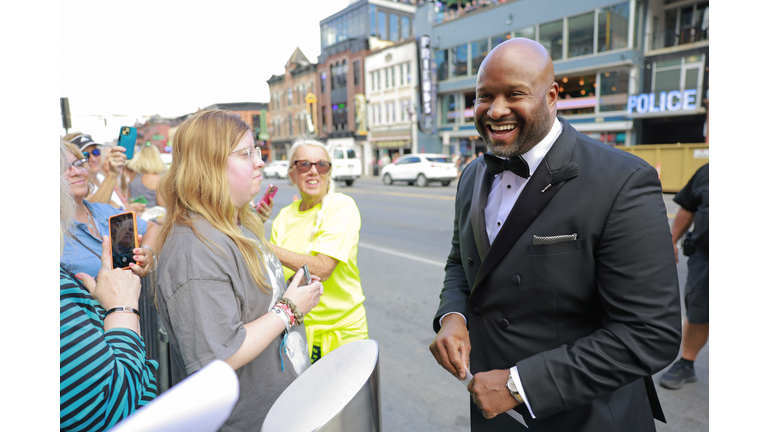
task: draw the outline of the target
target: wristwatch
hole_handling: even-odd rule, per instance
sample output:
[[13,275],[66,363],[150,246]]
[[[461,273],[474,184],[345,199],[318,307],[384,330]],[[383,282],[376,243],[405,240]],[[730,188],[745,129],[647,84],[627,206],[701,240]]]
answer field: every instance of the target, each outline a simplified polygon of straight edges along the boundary
[[524,401],[517,389],[517,388],[512,376],[511,369],[510,370],[510,375],[507,382],[507,387],[511,394],[518,403],[524,403]]

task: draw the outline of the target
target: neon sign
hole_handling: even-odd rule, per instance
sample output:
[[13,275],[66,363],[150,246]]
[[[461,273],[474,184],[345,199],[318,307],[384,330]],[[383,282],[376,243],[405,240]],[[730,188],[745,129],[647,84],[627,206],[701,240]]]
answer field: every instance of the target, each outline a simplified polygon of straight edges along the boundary
[[656,102],[654,93],[641,94],[628,97],[627,110],[631,114],[634,110],[640,114],[651,112],[675,111],[684,110],[696,110],[696,99],[697,89],[690,89],[682,91],[675,90],[668,92],[660,92],[658,104]]

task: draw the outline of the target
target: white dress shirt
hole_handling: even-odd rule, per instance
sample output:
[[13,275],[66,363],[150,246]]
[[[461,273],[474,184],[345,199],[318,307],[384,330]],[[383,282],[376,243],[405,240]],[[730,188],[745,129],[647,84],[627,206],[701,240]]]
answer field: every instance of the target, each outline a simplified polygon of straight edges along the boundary
[[[512,209],[521,192],[530,179],[525,179],[509,171],[504,171],[500,174],[496,175],[492,183],[484,211],[486,226],[486,231],[490,244],[492,244]],[[529,165],[529,172],[532,176],[564,128],[559,120],[554,122],[547,136],[530,150],[521,156]],[[536,418],[525,394],[516,366],[510,368],[510,373],[521,396],[532,418]],[[444,317],[451,313],[441,316],[440,323]],[[464,318],[466,323],[466,317],[460,314]]]

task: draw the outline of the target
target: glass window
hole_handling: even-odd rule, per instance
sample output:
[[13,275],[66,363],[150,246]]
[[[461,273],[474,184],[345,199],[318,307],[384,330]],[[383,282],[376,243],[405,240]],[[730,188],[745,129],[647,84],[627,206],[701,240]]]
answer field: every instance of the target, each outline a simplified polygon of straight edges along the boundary
[[291,105],[293,101],[292,100],[292,89],[289,88],[287,91],[287,99],[289,107]]
[[472,123],[474,120],[474,100],[476,96],[476,92],[472,92],[468,93],[464,93],[464,115],[463,115],[465,123]]
[[656,62],[656,68],[662,68],[676,66],[680,66],[681,64],[681,60],[683,60],[679,57],[674,59],[666,60],[661,60]]
[[399,66],[400,84],[401,86],[404,85],[404,64],[400,64]]
[[411,35],[410,22],[410,18],[408,17],[401,17],[401,23],[400,29],[401,31],[400,36],[401,34],[401,39],[406,39],[410,37]]
[[483,40],[474,42],[471,44],[472,62],[472,75],[476,75],[479,69],[481,63],[488,53],[488,39]]
[[395,88],[395,67],[393,66],[390,68],[391,72],[391,87]]
[[377,70],[376,72],[376,76],[377,90],[381,90],[381,77],[380,70]]
[[511,38],[513,36],[509,33],[505,33],[491,38],[491,49],[495,48],[497,46],[501,43]]
[[594,41],[594,12],[588,12],[590,13],[568,18],[569,39],[568,42],[568,57],[576,57],[593,53]]
[[462,45],[451,48],[451,77],[458,77],[467,76],[467,44]]
[[338,149],[338,148],[333,150],[333,154],[332,158],[335,159],[343,159],[344,157],[344,153],[342,149]]
[[686,69],[685,76],[685,82],[684,89],[697,89],[698,87],[699,68],[694,68],[690,69]]
[[438,81],[440,81],[448,79],[448,62],[447,64],[448,50],[440,50],[435,53],[435,60],[437,73],[437,77]]
[[355,86],[359,85],[360,77],[360,65],[359,61],[355,61],[353,64],[354,74],[354,84]]
[[393,41],[397,41],[399,37],[399,20],[397,15],[393,14],[389,14],[389,35],[388,40]]
[[636,6],[634,20],[635,20],[634,27],[636,32],[634,37],[633,46],[635,48],[639,48],[642,42],[641,39],[644,36],[644,32],[641,27],[642,25],[642,18],[643,4],[642,0],[636,0]]
[[387,28],[386,25],[386,18],[387,14],[384,12],[378,12],[378,30],[377,35],[379,39],[383,40],[387,40],[386,33]]
[[320,78],[321,86],[321,93],[325,93],[326,83],[326,74],[325,72],[321,72],[321,80]]
[[598,18],[598,52],[616,49],[626,48],[628,46],[629,24],[629,2],[628,2],[606,8],[599,9]]
[[347,159],[356,159],[356,154],[354,150],[352,149],[347,149]]
[[513,32],[512,37],[516,37],[514,38],[520,37],[527,38],[533,40],[535,40],[535,26],[530,26],[525,28],[519,29]]
[[563,20],[558,20],[549,23],[541,24],[539,27],[539,41],[548,51],[552,60],[559,60],[563,58]]
[[370,36],[375,36],[377,35],[376,30],[377,29],[376,22],[376,7],[370,4],[369,9],[369,32]]
[[595,107],[597,103],[597,99],[595,95],[596,87],[596,74],[589,74],[587,75],[567,76],[556,79],[560,87],[559,99],[557,103],[558,115],[564,115],[589,114],[595,112]]
[[455,95],[445,95],[441,97],[441,101],[442,121],[443,124],[452,123],[456,123],[456,100]]
[[410,62],[409,62],[407,63],[406,63],[407,81],[410,85],[411,81],[411,71]]
[[681,69],[671,69],[673,70],[656,71],[655,78],[654,89],[657,94],[662,91],[680,90]]
[[601,112],[612,111],[621,111],[626,109],[628,97],[629,75],[629,71],[613,71],[609,72],[603,72],[600,79],[600,94],[599,109]]
[[385,89],[389,87],[389,68],[386,68],[385,71]]

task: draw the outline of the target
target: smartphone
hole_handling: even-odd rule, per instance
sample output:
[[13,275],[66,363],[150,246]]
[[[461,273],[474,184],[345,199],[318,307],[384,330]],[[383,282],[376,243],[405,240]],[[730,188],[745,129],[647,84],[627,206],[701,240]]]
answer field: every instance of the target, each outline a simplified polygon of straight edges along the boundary
[[126,149],[125,154],[128,160],[132,159],[133,156],[137,138],[137,133],[136,128],[127,126],[122,126],[120,129],[120,133],[117,145],[122,147]]
[[273,198],[274,197],[276,193],[278,188],[272,184],[270,184],[268,189],[267,191],[262,198],[259,203],[255,208],[259,208],[262,204],[266,203],[269,198]]
[[129,203],[135,203],[148,204],[148,202],[146,198],[142,195],[137,196],[139,197],[129,199]]
[[304,273],[300,282],[298,286],[303,286],[308,285],[311,281],[311,276],[307,265],[301,266],[304,271]]
[[130,269],[129,263],[135,263],[133,250],[138,246],[138,236],[135,213],[133,212],[126,212],[109,217],[109,227],[112,250],[112,269]]

